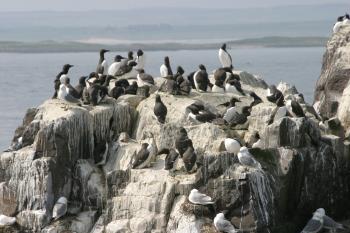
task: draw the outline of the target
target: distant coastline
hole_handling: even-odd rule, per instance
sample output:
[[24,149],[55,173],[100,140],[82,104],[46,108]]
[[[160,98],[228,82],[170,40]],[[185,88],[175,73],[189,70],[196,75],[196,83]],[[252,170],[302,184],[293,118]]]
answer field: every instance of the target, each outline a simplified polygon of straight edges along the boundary
[[[65,42],[51,41],[28,42],[8,41],[0,41],[0,53],[56,53],[79,52],[94,52],[103,47],[112,51],[121,51],[134,50],[138,48],[148,51],[179,50],[204,50],[217,49],[222,43],[196,43],[174,42],[140,42],[135,43],[135,42],[115,44],[110,44],[94,43],[70,41]],[[252,38],[228,41],[222,41],[227,43],[228,47],[234,48],[235,47],[324,47],[328,39],[325,37],[286,37],[273,36],[269,37]]]

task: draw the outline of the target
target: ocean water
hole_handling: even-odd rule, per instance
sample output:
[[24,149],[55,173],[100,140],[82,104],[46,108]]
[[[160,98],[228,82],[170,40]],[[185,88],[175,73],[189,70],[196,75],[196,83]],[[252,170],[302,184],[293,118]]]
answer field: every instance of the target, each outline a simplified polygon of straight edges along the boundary
[[[53,81],[64,63],[69,63],[74,65],[70,72],[69,76],[73,85],[77,83],[78,78],[95,70],[98,59],[98,52],[95,53],[73,53],[41,54],[8,54],[4,53],[0,54],[0,85],[1,89],[0,96],[0,150],[6,149],[9,145],[15,130],[18,125],[20,125],[27,108],[38,106],[45,100],[51,97],[53,93]],[[270,84],[274,83],[277,84],[282,80],[287,82],[296,86],[299,91],[303,93],[308,102],[312,102],[314,87],[320,73],[322,58],[325,48],[321,47],[313,48],[235,48],[230,50],[235,68],[239,70],[245,70],[261,77]],[[169,56],[174,71],[177,65],[181,65],[187,73],[191,72],[197,69],[198,65],[202,63],[206,66],[208,71],[212,71],[220,65],[217,57],[217,50],[200,50],[192,51],[183,50],[179,51],[160,51],[146,52],[146,72],[155,76],[159,76],[159,67],[163,60],[164,56]],[[126,51],[122,52],[115,52],[108,54],[107,58],[111,61],[115,54],[121,54],[126,56]]]

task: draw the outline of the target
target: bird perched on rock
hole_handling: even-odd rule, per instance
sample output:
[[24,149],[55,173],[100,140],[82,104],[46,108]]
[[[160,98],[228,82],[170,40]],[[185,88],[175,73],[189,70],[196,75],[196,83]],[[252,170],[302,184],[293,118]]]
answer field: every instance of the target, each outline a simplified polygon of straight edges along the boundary
[[66,63],[63,67],[61,72],[57,75],[55,80],[54,81],[54,88],[55,90],[54,94],[52,98],[57,98],[57,94],[61,84],[60,79],[62,75],[67,75],[69,71],[70,68],[74,66],[73,65],[67,64]]
[[196,162],[197,158],[197,156],[194,149],[193,144],[191,140],[188,141],[188,146],[182,157],[186,171],[189,172],[192,170]]
[[170,65],[170,61],[168,56],[167,55],[164,59],[164,64],[161,65],[160,70],[161,77],[163,77],[163,78],[168,76],[169,75],[173,75],[173,73]]
[[148,165],[151,153],[153,153],[153,146],[150,144],[146,143],[142,143],[141,149],[136,155],[133,159],[132,166],[133,170],[135,168],[143,168]]
[[179,156],[175,149],[164,149],[157,154],[166,154],[164,168],[165,170],[169,170],[173,168],[174,164]]
[[82,98],[84,89],[86,86],[86,82],[85,82],[87,78],[87,76],[84,76],[80,77],[78,85],[75,86],[75,90],[77,91],[79,98]]
[[69,89],[66,85],[67,82],[69,82],[69,78],[67,77],[61,77],[62,84],[60,86],[58,91],[57,98],[63,100],[67,102],[72,103],[80,104],[80,100],[74,97],[69,93]]
[[137,52],[136,60],[135,60],[137,64],[135,67],[135,69],[144,69],[146,59],[145,56],[144,52],[143,52],[140,48]]
[[230,78],[226,82],[225,88],[226,92],[244,96],[245,94],[241,86],[241,84],[239,80]]
[[70,83],[70,79],[71,78],[67,77],[66,76],[65,85],[68,90],[68,93],[72,96],[77,99],[81,99],[79,98],[81,97],[78,92]]
[[294,100],[287,100],[286,103],[286,107],[290,114],[294,117],[305,117],[305,114],[302,108],[298,102]]
[[239,152],[238,155],[238,159],[239,161],[242,165],[256,168],[261,169],[261,167],[260,163],[256,161],[249,151],[247,147],[241,147]]
[[238,232],[232,224],[231,222],[226,219],[223,213],[218,213],[214,219],[214,225],[217,230],[221,232],[230,233],[236,233]]
[[325,211],[323,208],[319,208],[313,213],[313,217],[311,218],[303,229],[301,233],[316,233],[320,231],[323,227],[324,221]]
[[125,59],[125,58],[120,55],[116,55],[113,63],[109,66],[108,71],[108,75],[116,76],[117,75],[122,64],[122,60]]
[[263,102],[261,98],[254,92],[253,91],[249,91],[248,93],[250,97],[251,96],[253,98],[253,102],[249,105],[252,107],[259,104]]
[[215,70],[214,74],[214,78],[215,80],[219,80],[223,82],[224,82],[228,79],[229,75],[227,74],[233,74],[232,71],[232,69],[228,67],[224,67],[226,68],[219,68]]
[[233,69],[232,63],[232,59],[230,54],[227,52],[226,48],[226,44],[224,43],[219,50],[219,54],[218,54],[220,62],[223,68],[224,67],[228,67],[232,69]]
[[88,90],[89,102],[94,106],[98,105],[108,94],[108,90],[107,87],[97,84],[92,84]]
[[284,104],[284,97],[281,91],[277,89],[275,85],[272,85],[268,88],[266,97],[268,101],[269,101],[276,104],[278,106],[283,106]]
[[167,113],[167,108],[163,102],[162,101],[160,95],[157,94],[155,100],[154,113],[157,118],[158,121],[163,124],[165,123],[165,121]]
[[179,153],[181,157],[182,157],[187,148],[189,147],[190,143],[190,138],[189,140],[187,132],[185,128],[181,127],[175,139],[175,147]]
[[109,50],[103,49],[101,49],[100,52],[100,56],[99,61],[97,66],[96,71],[97,74],[106,75],[108,72],[108,66],[107,62],[105,58],[105,53],[108,52],[109,52]]
[[330,230],[332,232],[339,230],[344,230],[350,228],[346,226],[337,222],[330,217],[326,215],[324,215],[323,218],[323,228]]
[[333,29],[333,33],[335,33],[339,32],[340,28],[343,24],[344,16],[341,16],[337,18],[337,22],[334,24]]
[[68,202],[66,197],[63,196],[58,199],[53,208],[52,218],[56,220],[60,218],[66,214],[67,210],[67,204]]
[[208,91],[208,87],[210,87],[210,82],[208,76],[208,74],[204,65],[200,64],[202,65],[199,65],[199,70],[193,75],[193,79],[194,81],[195,87],[198,91],[202,91],[204,92]]
[[249,113],[250,107],[248,106],[245,106],[241,107],[232,107],[228,108],[223,117],[224,120],[229,124],[234,126],[236,125],[243,124],[249,119],[247,118],[250,114],[250,111]]
[[178,87],[179,94],[184,95],[189,95],[191,91],[192,87],[192,85],[188,80],[184,79],[182,75],[178,75],[176,80]]
[[180,66],[178,66],[177,69],[177,71],[175,75],[174,76],[175,80],[176,79],[180,76],[181,76],[185,73],[184,69]]
[[115,82],[115,86],[120,86],[118,87],[126,88],[130,86],[130,85],[127,79],[121,78],[123,79],[119,79]]
[[235,155],[237,155],[240,150],[241,146],[242,146],[240,142],[238,140],[230,138],[226,138],[224,141],[224,143],[226,151]]
[[207,205],[214,204],[214,202],[211,197],[199,192],[197,189],[192,189],[190,193],[188,198],[191,203],[201,205]]
[[154,85],[155,83],[153,77],[151,75],[144,73],[146,72],[142,69],[140,69],[138,75],[137,74],[137,79],[139,83],[140,86],[147,85]]
[[138,85],[136,81],[133,81],[131,85],[125,88],[125,94],[136,95],[138,87]]
[[199,122],[203,123],[207,122],[211,122],[216,119],[218,118],[218,116],[210,111],[205,109],[203,110],[201,110],[197,113],[196,113],[192,111],[189,113],[187,119],[198,123]]
[[125,89],[117,84],[117,83],[116,81],[115,85],[108,93],[109,96],[115,99],[117,99],[121,96],[125,94]]

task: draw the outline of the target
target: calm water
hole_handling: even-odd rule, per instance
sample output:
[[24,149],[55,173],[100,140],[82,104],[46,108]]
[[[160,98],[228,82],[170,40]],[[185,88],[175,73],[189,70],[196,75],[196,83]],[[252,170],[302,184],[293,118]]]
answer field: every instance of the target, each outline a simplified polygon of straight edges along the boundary
[[[0,93],[0,150],[7,148],[12,138],[15,129],[21,122],[27,108],[39,106],[43,101],[52,96],[53,82],[56,75],[60,70],[63,64],[68,63],[75,65],[69,75],[74,86],[80,76],[85,75],[95,70],[98,57],[98,53],[62,53],[60,54],[0,54],[0,69],[1,73],[0,86],[2,90]],[[238,48],[230,51],[234,61],[235,68],[257,74],[269,83],[277,83],[283,80],[295,85],[300,92],[304,93],[307,101],[311,102],[315,83],[319,76],[324,48]],[[202,51],[167,51],[147,52],[146,71],[156,76],[159,74],[159,66],[162,62],[165,55],[170,56],[173,69],[178,65],[182,65],[187,72],[194,71],[200,63],[205,64],[209,72],[219,66],[219,62],[217,56],[217,50],[206,50]],[[111,61],[115,53],[109,54],[108,59]]]

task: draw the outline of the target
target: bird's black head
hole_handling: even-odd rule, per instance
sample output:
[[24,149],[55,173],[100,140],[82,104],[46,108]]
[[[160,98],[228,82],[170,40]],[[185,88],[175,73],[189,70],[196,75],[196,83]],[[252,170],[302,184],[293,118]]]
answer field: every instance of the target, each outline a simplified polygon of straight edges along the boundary
[[185,128],[181,127],[179,130],[180,133],[186,135],[187,135],[187,132]]
[[132,62],[128,62],[128,66],[133,67],[137,65],[138,64],[134,61],[130,61]]
[[230,99],[230,104],[231,106],[235,106],[235,103],[240,102],[242,102],[236,98],[235,99],[234,97]]
[[170,61],[168,56],[167,55],[164,59],[164,64],[168,66],[169,64],[170,66]]
[[128,53],[128,58],[129,60],[133,60],[133,53],[134,52],[130,51]]
[[221,47],[221,49],[226,51],[226,43],[224,43]]
[[161,98],[159,94],[157,94],[156,97],[156,102],[160,102],[161,100]]
[[70,68],[74,66],[73,65],[67,64],[65,64],[62,69],[63,73],[66,74],[67,74]]
[[273,92],[277,91],[277,89],[275,85],[271,85],[270,87],[269,85],[269,89]]
[[140,48],[137,52],[137,56],[142,56],[144,54],[142,50]]
[[140,74],[145,73],[144,69],[139,69],[138,71]]
[[143,149],[147,149],[147,148],[149,144],[147,143],[142,143],[142,147]]
[[193,147],[193,143],[192,140],[189,139],[188,142],[188,147]]
[[91,74],[90,72],[88,79],[94,78],[98,78],[99,77],[97,73],[96,72],[92,72]]
[[338,22],[342,22],[344,18],[344,16],[339,16],[337,19]]
[[86,83],[85,82],[87,78],[87,76],[83,76],[79,78],[79,84],[83,86],[86,86]]
[[202,64],[200,64],[199,67],[200,70],[202,70],[206,71],[206,67]]
[[346,13],[345,16],[345,18],[350,20],[350,17],[348,13]]
[[101,49],[100,52],[101,55],[106,54],[104,53],[109,52],[109,50],[103,49]]
[[255,132],[255,137],[256,139],[260,139],[260,137],[259,132]]
[[136,81],[133,81],[132,84],[132,86],[137,87],[138,87],[138,85]]
[[251,115],[250,114],[250,109],[251,111],[250,106],[245,106],[243,107],[242,108],[242,113],[247,116]]
[[70,79],[71,78],[67,77],[65,79],[65,84],[70,84]]
[[116,55],[114,60],[116,61],[114,62],[120,62],[122,59],[126,59],[120,55]]
[[180,66],[178,66],[177,69],[177,74],[181,74],[180,75],[184,74],[184,69]]
[[176,80],[178,84],[181,84],[184,80],[183,76],[181,75],[176,77],[178,78]]

